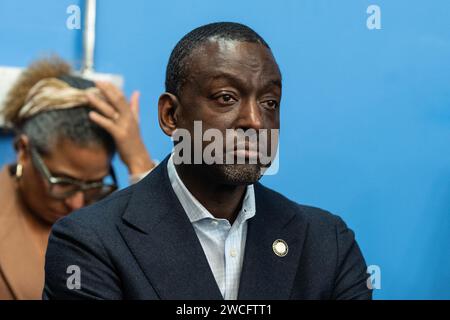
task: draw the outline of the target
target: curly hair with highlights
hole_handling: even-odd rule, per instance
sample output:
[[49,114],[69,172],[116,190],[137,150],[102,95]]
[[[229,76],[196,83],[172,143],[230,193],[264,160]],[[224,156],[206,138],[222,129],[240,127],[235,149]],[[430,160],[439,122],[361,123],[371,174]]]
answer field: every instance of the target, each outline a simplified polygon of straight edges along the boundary
[[21,120],[19,114],[22,107],[23,107],[30,89],[41,80],[47,78],[57,78],[76,88],[84,89],[95,86],[95,82],[73,75],[70,65],[59,57],[52,57],[38,60],[24,70],[8,93],[4,103],[4,107],[2,112],[6,122],[12,124],[17,137],[24,133],[27,136],[33,146],[43,155],[50,153],[55,145],[63,139],[66,139],[82,147],[94,145],[98,145],[105,148],[111,156],[115,151],[115,144],[111,135],[105,130],[90,120],[88,114],[92,110],[89,105],[82,105],[69,109],[45,111],[37,114],[29,119]]

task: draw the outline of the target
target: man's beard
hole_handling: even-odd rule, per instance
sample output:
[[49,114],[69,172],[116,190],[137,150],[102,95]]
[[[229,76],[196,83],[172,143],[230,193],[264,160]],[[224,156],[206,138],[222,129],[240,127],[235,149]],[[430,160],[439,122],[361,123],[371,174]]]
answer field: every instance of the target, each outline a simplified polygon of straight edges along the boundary
[[209,166],[214,172],[214,176],[220,181],[225,184],[230,185],[247,185],[252,184],[258,181],[262,177],[261,169],[260,165],[256,164],[217,164]]

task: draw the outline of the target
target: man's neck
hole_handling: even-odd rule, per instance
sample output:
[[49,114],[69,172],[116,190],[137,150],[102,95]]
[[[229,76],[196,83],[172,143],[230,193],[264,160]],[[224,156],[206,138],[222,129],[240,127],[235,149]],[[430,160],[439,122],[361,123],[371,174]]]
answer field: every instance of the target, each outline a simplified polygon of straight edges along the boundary
[[180,178],[186,187],[195,198],[215,217],[221,219],[227,219],[232,224],[235,220],[242,206],[242,203],[247,189],[247,185],[230,185],[220,184],[216,182],[199,175],[195,170],[191,170],[192,167],[180,165],[176,165],[175,168]]

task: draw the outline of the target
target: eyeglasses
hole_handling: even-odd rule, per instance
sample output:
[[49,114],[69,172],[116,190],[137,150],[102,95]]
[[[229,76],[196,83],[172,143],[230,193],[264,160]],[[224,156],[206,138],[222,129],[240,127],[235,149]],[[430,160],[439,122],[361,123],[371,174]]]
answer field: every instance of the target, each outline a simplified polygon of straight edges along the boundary
[[[89,204],[99,200],[117,190],[117,182],[115,173],[112,167],[110,169],[109,176],[107,177],[101,182],[96,182],[88,183],[70,178],[58,177],[53,177],[40,155],[34,147],[30,147],[31,158],[34,165],[49,184],[49,188],[48,192],[51,197],[61,200],[65,199],[79,192],[83,192],[84,196],[85,202]],[[108,177],[110,177],[112,181],[110,182],[106,182]]]

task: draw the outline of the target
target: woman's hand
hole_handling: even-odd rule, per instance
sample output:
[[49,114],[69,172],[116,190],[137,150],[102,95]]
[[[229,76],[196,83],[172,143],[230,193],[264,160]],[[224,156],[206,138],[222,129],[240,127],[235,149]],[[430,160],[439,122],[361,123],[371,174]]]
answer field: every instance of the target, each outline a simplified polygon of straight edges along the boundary
[[89,114],[90,119],[110,133],[115,141],[117,150],[121,159],[128,168],[129,174],[133,175],[140,174],[150,171],[155,165],[150,156],[141,138],[139,124],[139,92],[135,91],[132,95],[129,104],[120,89],[110,83],[101,81],[97,81],[96,86],[102,93],[106,99],[106,102],[92,94],[88,94],[88,98],[92,107],[99,112],[91,111]]

